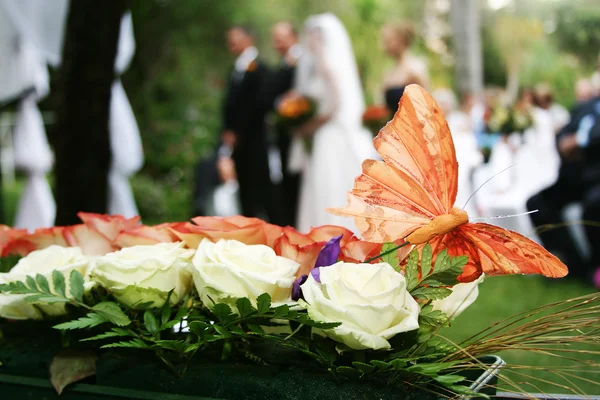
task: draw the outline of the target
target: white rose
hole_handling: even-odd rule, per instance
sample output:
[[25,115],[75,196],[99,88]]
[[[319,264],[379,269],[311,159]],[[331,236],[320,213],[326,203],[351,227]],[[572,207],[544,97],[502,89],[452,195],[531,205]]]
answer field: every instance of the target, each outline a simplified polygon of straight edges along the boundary
[[315,278],[315,273],[311,273],[305,283],[301,286],[304,302],[302,302],[312,320],[324,322],[341,322],[341,326],[323,331],[325,335],[356,350],[367,349],[387,349],[392,348],[388,340],[399,333],[418,329],[419,306],[406,289],[406,281],[403,275],[395,270],[387,263],[373,264],[355,264],[340,262],[331,266],[318,268],[318,282]]
[[478,280],[467,283],[460,283],[451,288],[452,292],[448,297],[440,300],[434,300],[432,303],[433,308],[442,312],[452,319],[457,317],[477,299],[479,291],[478,290],[478,285],[483,281],[484,277],[483,273]]
[[299,264],[292,260],[276,255],[272,248],[262,245],[247,245],[235,240],[220,240],[214,243],[205,238],[200,244],[193,259],[193,274],[195,286],[204,304],[210,306],[214,303],[226,302],[234,306],[237,298],[247,297],[256,306],[256,297],[267,292],[270,296],[274,305],[291,302],[291,290]]
[[[24,281],[28,275],[34,277],[38,274],[43,275],[48,282],[50,289],[54,294],[52,274],[55,269],[61,272],[65,278],[66,293],[70,298],[69,289],[69,278],[72,271],[77,269],[84,277],[90,260],[84,255],[79,247],[65,247],[53,245],[43,249],[34,251],[24,257],[7,273],[0,273],[0,283],[8,283],[18,281]],[[32,304],[24,300],[30,295],[0,294],[0,316],[12,319],[41,319],[43,314],[57,316],[65,314],[65,304],[61,303],[48,304],[40,302]]]
[[108,290],[117,300],[126,305],[134,308],[138,304],[152,302],[151,307],[161,307],[166,300],[169,292],[173,291],[170,298],[170,304],[174,305],[180,302],[187,294],[191,287],[191,275],[189,271],[193,250],[183,249],[183,243],[163,243],[152,245],[143,245],[130,247],[98,257],[90,273],[90,278]]

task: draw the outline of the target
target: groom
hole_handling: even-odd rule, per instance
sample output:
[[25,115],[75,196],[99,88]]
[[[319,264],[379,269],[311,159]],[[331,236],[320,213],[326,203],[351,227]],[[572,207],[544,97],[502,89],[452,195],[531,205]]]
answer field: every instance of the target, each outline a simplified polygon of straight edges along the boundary
[[227,43],[229,51],[236,57],[234,67],[230,74],[223,106],[223,127],[221,137],[223,146],[231,151],[239,186],[239,191],[242,214],[248,217],[268,217],[273,223],[279,223],[276,213],[268,162],[268,148],[265,121],[267,107],[264,90],[268,72],[267,67],[258,59],[258,51],[254,45],[254,35],[250,29],[240,26],[235,26],[227,31]]
[[[272,27],[271,34],[273,47],[281,57],[279,67],[273,74],[268,83],[267,90],[271,105],[274,109],[282,97],[293,88],[296,64],[301,54],[301,50],[298,44],[298,35],[293,25],[285,20],[277,23]],[[295,226],[297,213],[300,182],[300,174],[289,172],[287,168],[291,141],[291,133],[278,123],[275,127],[280,154],[283,178],[281,184],[283,201],[282,210],[283,225]]]

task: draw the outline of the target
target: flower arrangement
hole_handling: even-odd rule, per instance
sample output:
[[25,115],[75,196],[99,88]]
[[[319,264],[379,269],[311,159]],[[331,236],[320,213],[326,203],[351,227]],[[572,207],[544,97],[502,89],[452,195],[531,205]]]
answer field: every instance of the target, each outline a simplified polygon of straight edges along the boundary
[[533,125],[533,120],[530,112],[522,107],[510,107],[498,106],[493,109],[487,110],[484,116],[484,120],[486,124],[486,133],[500,133],[507,135],[515,132],[522,133]]
[[375,136],[379,133],[380,129],[388,122],[391,116],[389,110],[386,106],[378,105],[369,105],[366,109],[362,116],[362,121],[364,126]]
[[[155,354],[174,375],[181,376],[198,361],[217,367],[226,363],[275,365],[285,371],[293,367],[300,373],[320,371],[340,383],[356,381],[380,382],[369,391],[408,390],[413,386],[449,396],[455,394],[476,395],[462,370],[486,368],[472,359],[504,346],[508,338],[501,335],[498,344],[487,339],[457,346],[436,335],[476,299],[482,278],[460,282],[467,256],[452,257],[427,245],[419,252],[392,243],[380,244],[362,241],[342,227],[322,226],[304,234],[250,217],[198,217],[189,222],[147,226],[139,225],[137,219],[81,213],[84,224],[40,230],[32,233],[6,228],[2,229],[2,266],[5,272],[0,275],[0,317],[14,321],[10,326],[38,319],[65,335],[79,338],[75,348],[85,345],[86,352],[71,354],[69,368],[59,362],[65,358],[60,351],[55,354],[51,369],[51,379],[59,393],[71,382],[94,373],[97,357],[127,350]],[[561,318],[577,318],[583,328],[592,323],[583,317],[584,308],[579,315],[561,314]],[[529,331],[520,333],[524,342],[540,340]],[[598,307],[598,299],[584,299],[588,306]],[[65,381],[63,369],[76,368]],[[291,363],[286,357],[302,360],[300,364]],[[533,322],[530,331],[540,327]]]

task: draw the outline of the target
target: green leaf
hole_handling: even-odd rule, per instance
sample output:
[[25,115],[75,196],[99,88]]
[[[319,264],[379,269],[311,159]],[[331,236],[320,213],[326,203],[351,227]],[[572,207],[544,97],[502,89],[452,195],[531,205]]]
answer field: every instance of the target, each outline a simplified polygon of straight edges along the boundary
[[22,257],[18,255],[14,254],[10,254],[8,255],[0,258],[0,273],[6,273],[10,271],[18,262]]
[[256,309],[252,306],[251,301],[247,298],[240,298],[236,300],[236,304],[240,317],[244,318],[256,312]]
[[41,302],[49,304],[56,303],[63,303],[70,302],[70,300],[66,298],[59,297],[46,294],[38,294],[36,295],[32,295],[25,298],[26,302]]
[[101,348],[130,348],[145,349],[149,349],[152,347],[140,339],[136,338],[135,338],[129,341],[125,341],[114,343],[112,343],[101,346]]
[[381,254],[391,252],[386,254],[381,257],[382,261],[391,265],[394,269],[398,270],[400,261],[399,258],[398,251],[394,251],[390,252],[391,250],[397,247],[396,243],[391,242],[387,243],[384,243],[381,250]]
[[432,305],[427,305],[421,309],[419,316],[419,324],[422,325],[439,326],[443,326],[448,325],[449,321],[448,316],[444,313],[438,310],[434,310]]
[[351,377],[356,377],[360,375],[359,371],[354,368],[346,366],[340,366],[336,368],[336,372],[342,375],[343,375]]
[[154,336],[158,331],[159,330],[158,323],[155,317],[151,311],[148,310],[144,312],[144,324],[146,328],[150,333],[150,334]]
[[269,310],[271,306],[271,298],[269,294],[268,293],[264,293],[257,297],[257,310],[259,315],[263,314],[269,311]]
[[79,319],[70,321],[56,325],[53,328],[61,330],[68,330],[81,329],[98,326],[103,323],[109,322],[104,316],[96,313],[88,313],[86,317],[80,317]]
[[180,320],[172,320],[165,323],[160,326],[159,331],[163,331],[172,329],[172,328],[177,325],[182,321]]
[[447,249],[445,249],[439,252],[438,254],[434,265],[433,272],[440,272],[448,268],[449,263],[448,265],[449,259],[447,253]]
[[436,377],[440,373],[445,370],[451,368],[461,361],[453,361],[451,362],[424,363],[417,364],[409,367],[406,369],[411,372],[423,375],[432,377]]
[[438,382],[443,384],[444,385],[453,385],[459,382],[463,382],[466,378],[462,376],[456,375],[440,375],[433,378]]
[[83,302],[84,284],[84,278],[78,270],[73,270],[70,275],[70,279],[69,283],[70,287],[70,293],[77,301],[81,303]]
[[39,291],[35,279],[31,276],[28,275],[26,278],[27,287],[36,291]]
[[219,325],[215,324],[211,326],[213,327],[213,329],[222,336],[224,337],[222,338],[229,338],[232,336],[230,332],[226,329]]
[[360,362],[354,361],[356,362],[352,362],[352,365],[359,371],[363,374],[368,374],[374,371],[375,370],[375,366]]
[[45,293],[50,293],[49,283],[44,275],[38,273],[36,276],[36,281],[40,290],[41,291]]
[[186,341],[182,340],[157,340],[153,346],[154,347],[158,347],[169,350],[174,351],[181,353],[185,352],[188,345]]
[[430,274],[432,265],[432,250],[431,246],[428,242],[423,248],[421,252],[421,260],[420,264],[421,268],[421,275],[422,279],[426,277]]
[[341,325],[341,323],[337,322],[321,322],[312,320],[307,314],[301,314],[298,319],[298,323],[320,329],[331,329],[337,327]]
[[447,285],[437,280],[431,278],[427,278],[427,279],[421,281],[420,285],[431,287],[442,287],[447,286]]
[[161,325],[162,325],[166,324],[169,320],[172,312],[171,307],[166,302],[162,309],[161,314]]
[[67,350],[60,353],[53,358],[49,368],[50,380],[53,386],[59,395],[63,392],[64,388],[70,384],[81,380],[87,377],[95,375],[96,371],[96,361],[98,356],[91,352],[79,352],[71,350]]
[[188,327],[190,331],[198,336],[202,336],[206,334],[211,326],[210,324],[200,321],[193,321],[189,323]]
[[431,287],[418,286],[418,287],[410,292],[410,293],[414,298],[424,300],[436,300],[445,298],[449,296],[452,292],[452,290],[447,288]]
[[380,369],[382,371],[384,371],[391,368],[393,366],[388,362],[386,362],[378,360],[371,360],[371,364],[376,367]]
[[289,313],[289,306],[286,304],[279,306],[274,309],[274,313],[273,317],[274,319],[287,317]]
[[186,306],[181,306],[177,311],[177,312],[174,318],[175,320],[180,321],[188,314],[189,310]]
[[232,311],[229,305],[223,303],[219,303],[214,306],[213,311],[214,314],[220,322],[224,323],[229,322],[232,318]]
[[427,285],[437,284],[437,286],[453,286],[458,283],[458,277],[463,271],[464,266],[468,261],[468,256],[449,257],[446,250],[444,250],[439,253],[432,274],[422,283]]
[[98,335],[83,339],[79,340],[82,341],[87,341],[100,340],[115,337],[124,337],[129,336],[134,337],[137,335],[132,331],[120,328],[112,328],[112,330]]
[[60,271],[56,270],[54,270],[52,274],[52,279],[53,283],[54,291],[63,297],[66,297],[65,290],[65,280],[63,275]]
[[404,359],[394,359],[389,362],[392,367],[396,370],[401,370],[406,368],[408,364],[408,361]]
[[407,289],[410,291],[416,287],[418,283],[418,271],[419,253],[417,250],[413,250],[410,254],[408,258],[407,265],[405,269],[405,276],[407,283]]
[[140,302],[142,301],[134,303],[129,307],[129,308],[137,310],[146,310],[154,306],[154,301],[144,302]]
[[117,303],[108,301],[99,303],[93,306],[92,309],[98,313],[102,314],[106,319],[108,321],[116,325],[121,326],[125,326],[130,325],[131,321],[125,313],[121,309]]
[[262,335],[263,333],[264,335],[264,330],[260,325],[252,324],[248,324],[247,326],[249,330],[253,333]]

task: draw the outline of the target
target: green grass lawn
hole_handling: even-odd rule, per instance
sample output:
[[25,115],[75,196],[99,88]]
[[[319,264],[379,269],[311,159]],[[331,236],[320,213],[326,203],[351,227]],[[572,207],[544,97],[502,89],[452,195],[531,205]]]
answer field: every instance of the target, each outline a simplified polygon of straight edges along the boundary
[[[567,280],[551,280],[540,277],[526,276],[501,276],[488,278],[480,285],[479,297],[473,305],[457,318],[453,322],[452,326],[441,333],[455,342],[459,342],[486,328],[492,324],[523,311],[547,304],[580,296],[594,292],[593,287]],[[569,393],[568,387],[573,387],[575,382],[584,393],[591,395],[600,395],[600,386],[594,382],[600,381],[600,375],[587,371],[582,367],[573,372],[579,377],[592,381],[588,382],[578,380],[571,384],[559,379],[556,375],[546,371],[524,370],[519,371],[547,382],[514,375],[507,375],[525,391],[530,392],[561,393]],[[549,367],[555,365],[573,365],[572,363],[552,357],[529,352],[515,351],[498,353],[508,364]],[[600,355],[587,354],[585,358],[600,364]],[[513,391],[516,389],[503,385],[503,389]],[[549,383],[554,382],[566,385],[561,387]],[[595,351],[600,350],[600,346],[593,346]]]

